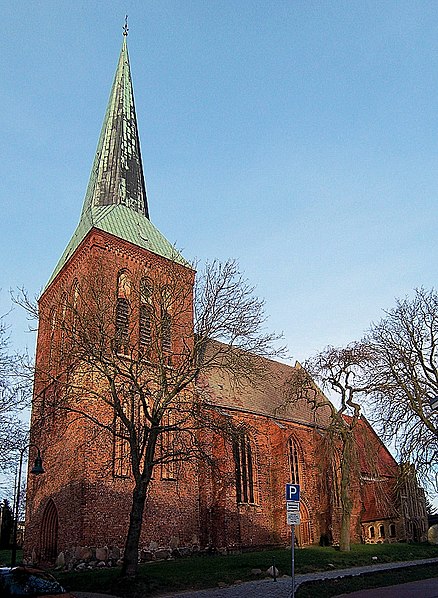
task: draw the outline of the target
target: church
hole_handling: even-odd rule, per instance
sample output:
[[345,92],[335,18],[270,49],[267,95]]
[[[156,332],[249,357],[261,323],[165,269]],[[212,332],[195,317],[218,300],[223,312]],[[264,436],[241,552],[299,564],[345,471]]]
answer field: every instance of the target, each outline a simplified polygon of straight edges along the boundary
[[[133,449],[132,439],[150,435],[158,430],[147,478],[139,537],[139,558],[143,561],[202,552],[221,552],[290,545],[292,528],[286,521],[285,483],[301,484],[299,521],[295,531],[298,546],[338,543],[342,517],[335,463],[322,459],[324,438],[329,416],[327,409],[314,409],[306,400],[285,401],[284,391],[296,368],[275,360],[245,355],[247,367],[262,367],[264,374],[254,385],[243,377],[237,385],[221,367],[210,368],[204,375],[177,379],[197,340],[193,327],[193,289],[197,273],[151,222],[145,185],[125,30],[121,50],[79,222],[39,300],[39,321],[31,427],[31,446],[40,449],[46,473],[38,477],[28,474],[26,510],[25,560],[35,563],[60,563],[71,567],[81,562],[121,563],[141,462]],[[423,493],[414,482],[407,491],[400,492],[399,467],[364,417],[355,431],[359,460],[349,485],[352,497],[351,536],[353,542],[421,541],[426,539],[427,523]],[[172,408],[167,414],[162,402],[152,413],[148,397],[163,397],[163,386],[173,385]],[[205,459],[184,459],[189,436],[191,446],[203,447]],[[205,350],[236,360],[236,354],[212,342]],[[176,433],[189,419],[192,425],[183,445]],[[193,426],[194,407],[201,413]],[[372,454],[373,469],[364,455]],[[203,429],[199,421],[212,423]]]

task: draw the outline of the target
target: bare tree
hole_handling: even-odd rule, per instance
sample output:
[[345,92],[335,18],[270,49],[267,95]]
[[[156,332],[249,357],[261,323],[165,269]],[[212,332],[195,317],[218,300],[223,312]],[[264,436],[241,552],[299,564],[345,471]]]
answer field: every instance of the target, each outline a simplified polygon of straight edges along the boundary
[[438,395],[438,295],[436,291],[420,288],[415,291],[414,297],[397,300],[394,308],[386,312],[386,316],[378,323],[373,325],[367,335],[366,341],[373,353],[373,358],[367,370],[367,383],[371,389],[372,420],[384,440],[395,443],[401,461],[414,464],[420,477],[438,489],[437,471],[438,449],[438,411],[431,404]]
[[[330,489],[336,496],[341,509],[340,551],[350,551],[350,533],[354,491],[352,487],[353,480],[358,480],[359,464],[355,431],[361,412],[360,398],[366,390],[362,381],[362,369],[369,356],[367,348],[360,343],[354,343],[344,348],[328,347],[305,362],[303,368],[296,368],[289,390],[290,396],[295,400],[307,399],[315,410],[323,409],[329,413],[325,427],[322,431],[321,460],[333,472],[332,481],[334,487]],[[336,395],[337,406],[323,395],[315,383],[318,383],[323,390]]]
[[22,445],[24,434],[24,426],[18,416],[23,409],[30,404],[30,386],[22,368],[24,357],[11,351],[7,325],[3,316],[0,320],[0,470],[5,471],[11,471],[12,467],[11,457]]
[[[171,260],[153,272],[139,267],[134,271],[121,270],[116,258],[113,264],[107,255],[104,260],[91,256],[88,266],[72,280],[44,293],[39,306],[39,334],[43,343],[45,338],[49,349],[42,353],[36,364],[36,379],[34,413],[38,414],[38,406],[68,413],[71,419],[86,419],[96,430],[113,438],[126,458],[118,463],[121,468],[129,467],[134,482],[129,525],[125,543],[122,576],[133,576],[137,573],[139,544],[147,491],[155,468],[159,465],[173,467],[184,462],[209,456],[203,441],[207,429],[215,430],[222,426],[213,410],[208,409],[208,397],[195,388],[212,369],[221,368],[237,383],[242,380],[253,382],[264,373],[263,357],[274,357],[283,351],[276,348],[277,335],[264,332],[264,303],[254,295],[254,289],[243,277],[234,261],[208,264],[192,286],[194,272]],[[18,301],[36,315],[34,306],[23,293]],[[33,428],[37,427],[37,416],[33,415]]]

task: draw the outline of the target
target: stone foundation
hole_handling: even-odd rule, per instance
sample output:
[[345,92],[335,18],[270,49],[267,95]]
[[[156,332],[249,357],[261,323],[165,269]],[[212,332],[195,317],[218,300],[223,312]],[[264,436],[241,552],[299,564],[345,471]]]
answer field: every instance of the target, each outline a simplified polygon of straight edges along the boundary
[[[77,546],[67,550],[58,554],[55,565],[56,569],[77,570],[93,569],[97,568],[121,566],[122,562],[123,551],[117,547],[83,547]],[[153,543],[148,548],[144,548],[139,551],[139,562],[143,563],[181,558],[200,554],[201,551],[198,545],[182,547],[160,547]],[[32,558],[28,560],[25,564],[35,564],[37,558],[32,555]]]

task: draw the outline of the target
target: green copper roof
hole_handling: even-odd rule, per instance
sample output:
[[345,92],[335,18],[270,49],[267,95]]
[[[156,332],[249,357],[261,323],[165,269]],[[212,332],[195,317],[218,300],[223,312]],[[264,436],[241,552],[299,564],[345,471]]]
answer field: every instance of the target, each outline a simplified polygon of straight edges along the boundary
[[143,171],[128,53],[125,34],[104,120],[85,197],[79,224],[49,280],[49,285],[91,229],[96,228],[102,230],[162,256],[187,265],[185,261],[150,221]]
[[124,35],[122,48],[94,161],[84,202],[83,214],[92,207],[119,204],[124,205],[148,217],[148,210],[136,117],[126,38]]

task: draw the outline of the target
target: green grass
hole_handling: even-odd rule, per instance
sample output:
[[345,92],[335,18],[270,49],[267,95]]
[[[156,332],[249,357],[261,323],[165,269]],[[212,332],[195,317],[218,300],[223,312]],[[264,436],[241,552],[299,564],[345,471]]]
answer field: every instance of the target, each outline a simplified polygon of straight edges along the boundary
[[424,565],[402,569],[370,573],[360,576],[314,582],[308,582],[299,586],[295,594],[296,598],[314,598],[316,595],[319,598],[329,598],[361,590],[379,588],[392,585],[396,585],[424,579],[438,577],[438,573],[436,564],[434,565]]
[[[11,563],[11,557],[12,551],[10,550],[0,550],[0,566],[9,566]],[[22,551],[17,549],[17,553],[16,558],[17,563],[21,562],[22,558]]]
[[[281,574],[290,574],[291,550],[269,550],[225,556],[193,557],[170,561],[141,564],[138,579],[132,583],[120,582],[118,578],[120,569],[104,569],[82,572],[55,573],[61,582],[73,591],[91,591],[114,594],[126,598],[143,598],[173,592],[216,587],[219,581],[231,584],[238,580],[247,581],[264,577],[264,573],[274,562]],[[343,553],[331,547],[311,547],[295,550],[295,573],[302,573],[368,565],[375,562],[371,557],[376,556],[379,563],[438,557],[438,547],[425,544],[383,544],[379,545],[354,545],[349,553]],[[307,596],[332,596],[347,591],[340,586],[340,582],[331,581],[321,584],[325,588],[334,583],[336,593],[321,594],[320,591],[308,594],[299,594],[303,598]],[[389,581],[387,585],[403,582],[402,575],[398,572],[374,573],[372,579],[388,576]],[[353,582],[363,584],[366,577],[348,579],[347,583],[348,591],[353,591]],[[251,569],[261,569],[263,574],[257,577],[251,573]],[[305,592],[307,588],[303,587],[298,591]],[[367,586],[359,585],[357,589]]]

